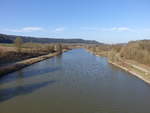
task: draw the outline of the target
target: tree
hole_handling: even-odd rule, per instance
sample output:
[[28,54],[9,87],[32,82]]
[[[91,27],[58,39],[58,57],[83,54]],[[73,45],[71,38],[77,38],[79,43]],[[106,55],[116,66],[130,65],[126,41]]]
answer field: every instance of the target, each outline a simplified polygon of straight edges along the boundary
[[54,52],[55,50],[54,49],[54,45],[52,44],[48,44],[46,47],[48,52]]
[[23,42],[21,38],[19,37],[17,37],[14,42],[16,48],[18,53],[22,52],[21,51]]
[[55,50],[61,54],[63,51],[62,46],[59,42],[59,44],[56,44],[55,49]]

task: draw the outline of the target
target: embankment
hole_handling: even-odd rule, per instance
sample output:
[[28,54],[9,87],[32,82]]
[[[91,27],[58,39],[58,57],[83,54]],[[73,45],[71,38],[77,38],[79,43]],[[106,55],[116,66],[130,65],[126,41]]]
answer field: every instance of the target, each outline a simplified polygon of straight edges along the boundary
[[132,74],[133,75],[134,75],[145,82],[149,84],[150,84],[150,82],[149,75],[147,74],[144,73],[146,72],[141,72],[141,73],[136,70],[137,69],[131,68],[133,69],[125,67],[120,65],[120,64],[110,61],[108,61],[109,63],[124,70]]
[[[51,53],[47,55],[40,56],[35,58],[32,58],[18,62],[7,66],[4,66],[0,67],[0,77],[1,77],[9,73],[17,71],[23,68],[33,64],[41,61],[52,57],[56,56],[60,54],[59,52],[54,52],[56,53]],[[67,50],[62,51],[65,52],[69,50]]]
[[[147,83],[150,84],[150,71],[149,71],[145,69],[142,68],[144,67],[136,66],[133,64],[126,62],[122,60],[118,61],[120,62],[115,62],[108,59],[108,62],[113,65],[126,71],[137,77]],[[102,53],[95,53],[92,51],[88,50],[89,52],[97,56],[102,56],[106,56],[107,58],[107,54],[105,55],[101,54],[103,55],[100,54]]]

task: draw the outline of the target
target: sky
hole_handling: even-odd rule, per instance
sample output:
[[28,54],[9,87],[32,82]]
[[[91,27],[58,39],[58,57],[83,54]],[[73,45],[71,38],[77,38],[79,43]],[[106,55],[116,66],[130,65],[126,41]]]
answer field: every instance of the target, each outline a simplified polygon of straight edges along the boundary
[[109,43],[122,43],[127,42],[133,40],[150,39],[150,0],[0,0],[0,33],[7,34],[15,35],[32,36],[39,37],[60,38],[64,38],[68,39],[73,38],[80,38],[90,40],[95,40],[100,42]]

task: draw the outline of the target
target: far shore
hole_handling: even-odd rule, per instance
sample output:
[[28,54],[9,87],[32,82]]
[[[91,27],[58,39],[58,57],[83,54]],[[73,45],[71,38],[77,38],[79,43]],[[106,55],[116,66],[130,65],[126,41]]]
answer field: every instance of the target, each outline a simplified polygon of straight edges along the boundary
[[[17,62],[13,64],[7,65],[9,66],[4,66],[0,67],[0,77],[1,77],[9,73],[17,71],[23,68],[33,64],[41,61],[52,57],[56,56],[60,54],[59,52],[53,52],[55,53],[50,53],[46,55],[39,56],[34,58],[31,58]],[[65,52],[69,50],[65,49],[62,51]]]

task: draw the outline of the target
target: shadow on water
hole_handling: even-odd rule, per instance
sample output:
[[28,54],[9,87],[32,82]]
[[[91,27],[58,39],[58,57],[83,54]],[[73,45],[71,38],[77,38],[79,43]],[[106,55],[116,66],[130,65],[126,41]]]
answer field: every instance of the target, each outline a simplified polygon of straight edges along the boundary
[[17,96],[24,95],[31,93],[34,91],[38,90],[38,89],[46,86],[50,84],[52,84],[56,82],[55,80],[50,80],[52,81],[47,81],[39,83],[32,84],[20,86],[15,87],[11,88],[0,89],[0,102],[2,102],[8,100]]
[[61,55],[55,56],[55,64],[56,64],[59,65],[57,64],[61,65],[62,63],[63,54],[59,54]]
[[45,68],[32,70],[27,70],[25,73],[24,70],[20,70],[12,74],[7,76],[7,75],[1,78],[0,77],[1,81],[0,79],[0,84],[11,82],[18,79],[22,79],[31,77],[36,76],[42,75],[47,73],[51,73],[56,71],[61,70],[61,67],[53,67],[49,68]]

